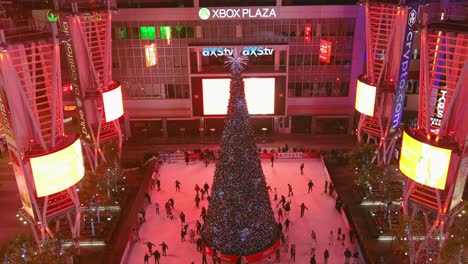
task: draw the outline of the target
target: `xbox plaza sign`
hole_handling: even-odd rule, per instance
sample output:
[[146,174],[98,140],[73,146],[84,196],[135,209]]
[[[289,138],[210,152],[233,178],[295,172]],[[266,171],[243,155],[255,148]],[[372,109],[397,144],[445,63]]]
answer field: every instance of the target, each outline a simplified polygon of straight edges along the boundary
[[235,19],[240,18],[238,19],[255,18],[277,18],[277,10],[274,8],[200,8],[199,12],[199,16],[201,20],[216,19]]

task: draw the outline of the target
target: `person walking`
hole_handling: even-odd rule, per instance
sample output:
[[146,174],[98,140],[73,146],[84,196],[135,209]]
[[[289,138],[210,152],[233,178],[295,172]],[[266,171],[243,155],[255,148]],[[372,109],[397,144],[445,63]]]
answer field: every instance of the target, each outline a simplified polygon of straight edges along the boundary
[[176,192],[180,192],[180,188],[181,184],[177,179],[175,182],[176,188]]
[[278,193],[277,195],[277,190],[275,187],[273,192],[274,194],[274,201],[277,201],[278,199],[278,195],[277,197]]
[[283,212],[281,207],[279,207],[278,210],[278,219],[281,221],[283,218]]
[[160,207],[158,202],[155,202],[154,206],[155,204],[155,210],[156,214],[160,215],[159,214],[159,211]]
[[280,202],[282,204],[283,208],[286,202],[285,196],[283,195],[282,194]]
[[309,210],[308,209],[304,203],[303,202],[300,206],[301,212],[300,217],[303,217],[304,215],[305,210]]
[[329,237],[329,246],[333,246],[334,237],[333,236],[333,232],[334,231],[330,230]]
[[358,249],[355,249],[353,255],[353,264],[359,264],[359,254],[357,250]]
[[161,183],[159,179],[156,180],[157,191],[160,191],[162,189],[160,187]]
[[138,227],[134,227],[133,230],[133,235],[135,239],[135,241],[138,241],[136,242],[140,241],[139,232],[139,226],[140,226],[138,223]]
[[328,262],[329,257],[329,253],[327,249],[324,251],[324,264],[327,264]]
[[274,162],[275,158],[274,153],[271,153],[271,159],[270,157],[271,161],[271,167],[274,167]]
[[175,202],[173,198],[170,198],[168,201],[172,209],[174,209],[175,205]]
[[340,226],[337,231],[337,240],[340,240],[341,238],[341,236],[342,230]]
[[181,222],[182,227],[185,223],[185,215],[182,210],[179,216],[181,221]]
[[144,258],[144,264],[148,264],[149,263],[148,260],[149,262],[149,257],[151,257],[147,254],[149,253],[145,253]]
[[331,183],[330,183],[328,188],[329,190],[329,195],[333,197],[334,193],[334,185]]
[[160,252],[157,250],[155,250],[152,254],[154,258],[155,264],[159,264],[160,263],[159,260],[161,256]]
[[190,234],[189,232],[190,239],[190,243],[195,243],[195,231],[192,229],[190,229]]
[[286,233],[287,232],[289,231],[289,226],[291,222],[290,221],[287,217],[284,223]]
[[209,188],[209,186],[207,182],[206,182],[203,187],[204,187],[205,192],[208,194]]
[[162,249],[162,256],[166,256],[167,254],[168,245],[163,241],[160,245]]
[[345,260],[345,264],[349,264],[350,258],[352,255],[351,251],[347,248],[346,249],[344,252]]
[[343,233],[341,238],[342,242],[342,246],[346,245],[345,244],[345,234]]
[[303,162],[300,166],[300,171],[302,176],[304,173],[303,174],[304,168],[304,164]]
[[185,158],[185,161],[186,165],[189,165],[189,156],[188,152],[185,152],[185,156],[184,154]]
[[207,262],[207,258],[206,253],[207,252],[203,251],[202,256],[202,264],[209,264]]
[[186,230],[183,228],[181,228],[181,234],[180,232],[181,236],[181,242],[185,242],[185,240]]
[[199,188],[198,184],[196,184],[194,189],[194,191],[195,189],[197,196],[200,190],[200,186]]
[[314,184],[313,184],[312,180],[309,180],[308,185],[308,193],[312,192],[312,188]]
[[308,263],[312,264],[316,264],[316,260],[315,255],[314,253],[311,257],[310,262]]
[[196,207],[197,208],[199,208],[199,204],[201,199],[200,198],[197,192],[195,199]]
[[148,191],[147,192],[146,190],[144,195],[147,200],[147,201],[149,205],[153,202],[151,202],[151,197]]
[[293,194],[293,192],[291,184],[288,184],[288,196],[294,195]]
[[196,223],[196,230],[197,234],[200,234],[201,230],[201,224],[199,220],[197,220]]
[[203,252],[203,248],[202,245],[203,247],[203,242],[201,238],[200,237],[196,240],[197,252]]
[[292,261],[295,262],[296,249],[296,245],[295,244],[291,244],[290,255]]
[[314,239],[312,239],[311,246],[311,255],[313,256],[315,255],[316,245],[316,240]]
[[311,236],[312,240],[316,240],[317,238],[316,232],[312,229],[311,234]]
[[327,193],[328,191],[328,181],[325,181],[324,188],[324,193]]
[[149,242],[145,242],[141,244],[146,244],[148,248],[148,250],[150,253],[151,255],[152,253],[152,247],[156,244],[151,243],[153,242],[147,241]]
[[200,190],[201,196],[201,200],[204,200],[205,190],[203,189]]

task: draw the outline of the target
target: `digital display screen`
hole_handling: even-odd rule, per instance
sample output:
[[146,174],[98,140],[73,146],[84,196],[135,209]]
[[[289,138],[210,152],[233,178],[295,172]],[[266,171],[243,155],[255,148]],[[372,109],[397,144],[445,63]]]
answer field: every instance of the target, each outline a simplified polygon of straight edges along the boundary
[[319,58],[320,62],[330,63],[331,53],[332,45],[331,41],[323,40],[321,38],[320,43]]
[[373,116],[374,112],[375,103],[376,91],[376,87],[364,83],[358,80],[357,83],[356,94],[355,109],[364,114],[369,116]]
[[[244,78],[244,88],[249,114],[255,115],[274,114],[275,98],[275,78]],[[227,109],[230,91],[230,83],[231,79],[202,79],[203,95],[203,110],[205,115],[224,115],[227,113]]]
[[153,66],[157,64],[156,47],[154,43],[153,43],[149,45],[145,45],[145,63],[146,67],[148,67]]
[[403,137],[399,167],[402,172],[408,177],[417,182],[438,189],[445,189],[446,180],[451,156],[451,150],[437,147],[421,142],[411,137],[405,131]]
[[36,157],[31,157],[30,162],[36,189],[37,195],[39,197],[50,195],[64,190],[72,186],[82,179],[85,171],[84,167],[82,150],[79,138],[73,143],[65,148],[52,153]]
[[115,120],[119,118],[123,115],[123,105],[122,96],[121,85],[120,85],[116,88],[102,93],[103,101],[104,105],[105,117],[106,122],[109,122]]

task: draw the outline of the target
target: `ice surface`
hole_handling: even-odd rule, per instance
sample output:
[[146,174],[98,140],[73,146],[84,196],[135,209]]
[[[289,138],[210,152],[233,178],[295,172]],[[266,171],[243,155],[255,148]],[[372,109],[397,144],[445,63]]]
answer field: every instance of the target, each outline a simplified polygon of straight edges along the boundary
[[[353,253],[354,249],[350,244],[348,233],[342,218],[335,208],[335,199],[324,193],[324,183],[327,178],[320,159],[276,159],[272,168],[270,159],[261,161],[268,185],[273,189],[277,187],[278,201],[273,201],[273,190],[270,195],[275,216],[278,219],[277,206],[282,194],[291,202],[291,211],[288,216],[283,213],[291,221],[289,232],[285,232],[290,244],[296,244],[296,259],[294,263],[303,264],[308,264],[311,256],[311,230],[314,229],[317,235],[316,259],[318,263],[323,263],[323,251],[328,248],[330,255],[328,264],[344,263],[344,252],[347,246]],[[200,215],[202,206],[208,207],[206,198],[200,202],[200,208],[195,208],[195,183],[201,187],[207,182],[211,188],[215,166],[213,162],[207,167],[200,161],[191,161],[188,166],[181,160],[174,163],[164,163],[160,169],[161,191],[153,190],[151,194],[152,204],[146,208],[146,221],[140,229],[140,241],[133,244],[127,259],[127,263],[143,263],[144,254],[148,249],[144,242],[149,241],[157,245],[152,250],[158,249],[162,253],[160,245],[164,240],[168,246],[167,256],[161,256],[160,264],[180,264],[201,263],[201,253],[196,251],[196,245],[190,242],[190,229],[196,230],[195,223],[198,218],[203,224]],[[175,199],[174,220],[167,219],[164,207],[169,198]],[[186,216],[186,222],[190,225],[184,242],[181,242],[181,223],[179,215],[182,210]],[[337,230],[340,226],[345,231],[346,237],[345,245],[336,239]],[[281,263],[293,263],[290,259],[290,255],[281,249]],[[303,201],[308,208],[303,218],[300,217],[300,205]],[[328,246],[330,229],[334,234],[334,246]],[[312,193],[307,193],[308,188],[307,184],[311,178],[314,184]],[[175,180],[181,181],[181,191],[176,193],[175,186]],[[294,196],[288,197],[288,183],[292,185]],[[160,215],[155,214],[155,201],[160,204]],[[304,175],[300,174],[300,163],[304,163]],[[208,255],[208,263],[212,264],[212,259]],[[265,259],[256,263],[267,263]],[[152,256],[148,263],[154,263]],[[272,255],[272,260],[276,259]]]

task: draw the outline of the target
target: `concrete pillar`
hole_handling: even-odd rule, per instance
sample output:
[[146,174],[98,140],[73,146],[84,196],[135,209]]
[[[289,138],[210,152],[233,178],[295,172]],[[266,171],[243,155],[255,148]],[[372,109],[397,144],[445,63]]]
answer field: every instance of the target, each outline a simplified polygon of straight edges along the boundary
[[197,72],[202,72],[203,69],[202,64],[202,55],[201,51],[197,50],[196,53],[197,51]]
[[279,71],[280,69],[280,53],[281,51],[279,49],[275,49],[274,54],[274,71]]
[[162,118],[161,120],[161,124],[162,128],[161,127],[162,132],[162,136],[165,138],[169,137],[168,136],[167,125],[167,120],[166,118]]

